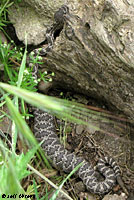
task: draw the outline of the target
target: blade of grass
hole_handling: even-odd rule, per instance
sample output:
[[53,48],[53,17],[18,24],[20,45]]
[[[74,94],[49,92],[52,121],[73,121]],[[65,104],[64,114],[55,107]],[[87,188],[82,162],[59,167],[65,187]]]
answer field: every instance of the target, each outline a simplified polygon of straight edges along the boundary
[[1,9],[0,11],[0,15],[2,15],[2,13],[7,6],[8,5],[8,6],[10,6],[14,3],[12,1],[9,5],[7,4],[9,3],[9,0],[7,0],[7,1]]
[[33,179],[33,185],[35,193],[36,199],[39,200],[40,200],[39,197],[37,189],[37,185],[36,184],[35,179]]
[[[13,119],[18,129],[30,143],[31,145],[35,146],[39,145],[38,144],[32,132],[25,121],[22,117],[20,113],[19,113],[17,109],[13,104],[9,97],[6,97],[6,100],[8,108]],[[45,157],[44,155],[43,157],[44,161],[48,168],[52,168],[51,167],[49,163]],[[39,151],[42,152],[41,148],[39,148]],[[42,142],[43,144],[43,141]]]
[[55,200],[58,194],[61,190],[61,189],[66,181],[80,168],[83,163],[80,163],[79,165],[75,167],[63,181],[62,183],[54,194],[50,200]]
[[24,72],[26,63],[26,58],[27,50],[25,47],[25,50],[21,64],[18,77],[17,87],[20,87],[22,82]]
[[[57,115],[63,118],[69,118],[67,119],[72,120],[75,122],[82,123],[88,125],[88,123],[83,121],[82,120],[72,116],[71,110],[72,110],[72,106],[75,107],[75,104],[74,106],[72,105],[73,103],[66,100],[62,100],[54,97],[48,97],[50,96],[40,94],[36,92],[27,91],[27,90],[15,87],[16,86],[11,86],[7,84],[3,83],[0,83],[0,87],[12,94],[13,94],[22,98],[27,102],[35,106],[48,112],[50,112],[50,111],[55,115]],[[68,107],[63,105],[66,103],[64,102],[68,102]],[[71,108],[69,111],[69,105]]]
[[32,132],[24,120],[21,116],[17,109],[13,104],[9,97],[6,97],[6,99],[7,105],[11,115],[15,122],[15,123],[20,131],[27,139],[35,145],[37,145],[37,143],[34,137]]
[[[82,124],[88,125],[87,118],[88,115],[90,117],[91,114],[90,114],[88,109],[85,109],[83,105],[82,104],[74,103],[73,101],[73,103],[67,100],[60,99],[53,97],[48,97],[50,96],[40,94],[36,92],[27,91],[27,90],[8,85],[9,84],[0,83],[0,87],[1,87],[7,91],[22,98],[29,103],[35,106],[48,112],[50,112],[51,110],[52,114],[53,114],[62,118],[63,119],[68,119],[71,121]],[[96,130],[100,130],[99,127],[97,127],[92,124],[90,124],[90,127]],[[87,115],[85,119],[85,111],[87,111],[86,113]],[[80,118],[81,115],[81,120]]]
[[[27,49],[26,47],[25,50],[21,64],[18,77],[17,86],[18,87],[20,88],[22,81],[25,68],[26,61],[26,57]],[[12,129],[12,150],[14,153],[15,154],[16,145],[17,141],[17,129],[14,123],[14,122],[13,120]],[[16,95],[15,97],[14,101],[15,99],[15,104],[18,110],[19,108],[18,98]]]
[[[28,168],[32,170],[32,171],[43,179],[47,182],[53,187],[56,189],[59,189],[59,187],[57,186],[47,178],[35,169],[30,165],[28,163]],[[66,196],[69,200],[74,200],[72,198],[67,195],[69,194],[67,194],[62,190],[60,188],[60,192]]]
[[[0,194],[4,194],[3,193],[7,195],[10,194],[24,194],[24,191],[19,182],[18,178],[14,169],[14,164],[12,160],[13,159],[10,159],[8,155],[6,150],[4,149],[6,149],[1,140],[0,141],[0,148],[1,154],[3,158],[4,162],[0,169],[1,184],[0,185]],[[8,163],[7,161],[8,159]]]
[[[88,122],[87,118],[88,116],[90,120],[96,113],[96,118],[99,120],[105,119],[105,121],[107,120],[105,116],[102,118],[98,114],[97,112],[91,110],[84,107],[85,106],[79,103],[76,103],[66,100],[48,96],[47,95],[43,95],[36,92],[32,92],[19,88],[12,86],[9,85],[4,83],[0,83],[0,87],[10,93],[18,96],[21,98],[22,98],[27,102],[41,109],[51,113],[56,116],[62,119],[68,119],[69,121],[81,124],[88,126],[93,129],[109,135],[121,140],[118,136],[113,133],[111,133],[102,129],[101,130],[99,126],[94,125],[94,117],[92,121]],[[111,120],[108,120],[108,122],[110,121],[111,123]],[[113,123],[116,123],[114,120]],[[133,121],[128,120],[131,122]]]

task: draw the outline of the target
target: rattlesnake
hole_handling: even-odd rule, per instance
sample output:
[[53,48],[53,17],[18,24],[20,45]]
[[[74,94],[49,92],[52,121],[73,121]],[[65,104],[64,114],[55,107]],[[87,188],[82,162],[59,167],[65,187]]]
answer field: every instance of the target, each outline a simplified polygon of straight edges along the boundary
[[[34,112],[34,132],[35,136],[39,142],[43,140],[44,140],[42,147],[46,154],[57,168],[64,171],[68,173],[72,171],[79,163],[83,162],[82,166],[78,169],[76,173],[82,180],[85,185],[86,185],[87,189],[93,193],[100,194],[108,193],[112,188],[117,180],[118,182],[122,184],[121,177],[121,175],[119,167],[116,163],[113,158],[106,157],[102,158],[98,161],[97,167],[99,171],[103,174],[104,178],[104,181],[99,182],[96,177],[96,172],[91,164],[87,162],[82,158],[81,157],[77,157],[74,153],[70,153],[61,145],[56,133],[54,122],[54,117],[46,112],[39,109],[35,109]],[[64,5],[55,13],[54,17],[55,21],[53,25],[49,28],[48,28],[46,32],[46,36],[48,44],[47,48],[37,49],[34,50],[35,55],[39,54],[39,55],[43,56],[45,55],[52,49],[54,40],[54,35],[55,31],[60,30],[62,29],[65,21],[67,19],[66,16],[69,15],[69,8],[65,5]],[[37,64],[35,67],[34,75],[37,79]]]

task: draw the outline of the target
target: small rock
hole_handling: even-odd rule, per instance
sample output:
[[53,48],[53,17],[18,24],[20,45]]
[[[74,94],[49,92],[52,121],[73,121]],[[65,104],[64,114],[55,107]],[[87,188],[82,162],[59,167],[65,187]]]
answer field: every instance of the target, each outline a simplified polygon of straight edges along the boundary
[[7,43],[7,41],[6,37],[2,31],[0,31],[0,41],[1,39],[2,43],[6,43],[5,42]]
[[85,193],[81,192],[79,196],[81,200],[82,199],[83,200],[84,199],[93,200],[97,200],[97,197],[94,197],[96,196],[90,193],[86,192]]
[[85,186],[82,181],[80,181],[76,183],[74,187],[76,193],[84,192],[85,190]]
[[76,134],[81,135],[84,130],[85,126],[84,128],[84,125],[76,125]]
[[[60,191],[55,200],[68,200],[68,198],[62,193]],[[53,193],[50,194],[48,198],[49,199],[54,195],[55,191],[54,189]],[[69,193],[65,190],[63,188],[62,191],[63,191],[67,194]]]
[[102,199],[105,200],[126,200],[127,198],[125,194],[123,193],[120,195],[115,194],[113,195],[107,195]]
[[45,36],[46,29],[43,23],[45,22],[45,18],[43,17],[41,18],[32,7],[28,6],[26,3],[22,2],[21,4],[18,4],[19,8],[14,5],[12,5],[9,9],[9,18],[10,20],[13,24],[15,28],[18,39],[24,43],[25,43],[25,37],[26,37],[25,33],[27,33],[27,43],[36,45],[41,43],[41,42],[45,40]]
[[53,83],[54,82],[47,82],[45,83],[44,81],[40,81],[40,84],[39,82],[38,87],[39,91],[45,94],[47,94],[48,91],[51,87],[52,89]]

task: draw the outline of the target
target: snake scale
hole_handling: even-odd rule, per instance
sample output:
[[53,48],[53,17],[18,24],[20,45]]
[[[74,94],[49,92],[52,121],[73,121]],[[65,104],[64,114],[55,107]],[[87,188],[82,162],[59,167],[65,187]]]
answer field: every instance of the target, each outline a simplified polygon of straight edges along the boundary
[[[87,190],[91,191],[93,193],[100,194],[104,194],[109,192],[112,188],[116,182],[116,181],[121,182],[121,175],[119,167],[116,163],[113,158],[105,157],[100,159],[97,164],[97,168],[104,177],[104,181],[99,181],[96,177],[96,172],[91,164],[80,157],[78,157],[73,153],[71,153],[64,148],[62,144],[61,145],[58,136],[57,138],[54,122],[54,117],[46,112],[39,109],[35,109],[34,112],[34,133],[36,138],[40,143],[43,139],[42,147],[46,154],[50,159],[56,168],[60,169],[67,173],[70,173],[79,163],[83,162],[83,163],[79,169],[77,170],[76,174],[80,177],[87,188]],[[47,48],[42,47],[41,49],[35,49],[33,54],[38,55],[36,54],[43,56],[45,55],[53,48],[54,36],[55,31],[60,30],[63,28],[65,20],[67,19],[66,17],[69,13],[69,8],[65,5],[64,5],[55,13],[54,17],[55,21],[53,25],[49,28],[46,31],[46,36],[48,45]],[[36,65],[34,75],[37,79],[37,73],[38,69]]]

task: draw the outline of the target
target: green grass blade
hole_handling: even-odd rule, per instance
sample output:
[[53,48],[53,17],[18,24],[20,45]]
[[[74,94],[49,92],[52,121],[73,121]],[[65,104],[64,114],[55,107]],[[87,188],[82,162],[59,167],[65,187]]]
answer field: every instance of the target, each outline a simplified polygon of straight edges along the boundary
[[66,181],[79,169],[82,164],[81,162],[80,164],[73,169],[68,176],[64,179],[62,183],[54,194],[50,200],[55,200],[58,194]]
[[[73,103],[66,100],[59,99],[54,97],[48,97],[50,96],[40,94],[36,92],[26,91],[28,90],[23,89],[3,83],[0,83],[0,87],[5,90],[12,94],[13,94],[19,97],[24,99],[27,102],[35,106],[48,112],[50,112],[55,115],[57,115],[64,119],[68,118],[68,119],[78,123],[82,123],[87,125],[88,123],[83,121],[77,117],[77,120],[76,117],[73,117],[71,112],[75,105],[73,107]],[[68,102],[68,106],[65,106],[65,102]]]
[[[43,179],[53,187],[58,190],[60,188],[57,186],[47,178],[38,171],[28,164],[28,168],[32,170],[32,171]],[[60,192],[66,196],[69,200],[74,200],[70,197],[69,196],[69,195],[64,192],[64,191],[60,189]]]
[[35,193],[36,199],[36,200],[40,200],[39,197],[37,189],[37,185],[36,184],[35,179],[33,179],[33,184]]
[[14,163],[12,159],[10,159],[6,151],[6,149],[1,140],[0,141],[0,151],[3,158],[3,162],[4,161],[1,167],[0,168],[0,177],[1,181],[0,188],[0,194],[4,194],[3,193],[7,195],[10,194],[24,194],[24,192],[21,186],[19,181],[14,167]]
[[32,132],[25,121],[20,114],[17,109],[13,104],[9,97],[6,97],[6,99],[7,105],[11,115],[13,118],[15,122],[15,123],[20,131],[29,141],[35,145],[37,145],[37,143],[34,137]]
[[[24,69],[25,71],[26,58],[26,54],[27,50],[25,49],[24,55],[22,61],[19,72],[17,84],[17,87],[20,87],[23,79]],[[12,126],[12,151],[15,152],[17,140],[17,129],[13,121]],[[15,104],[17,108],[18,110],[19,108],[18,98],[16,95],[15,98]]]
[[25,68],[26,60],[26,55],[27,51],[25,48],[25,50],[21,64],[21,66],[19,72],[18,78],[17,87],[20,87],[22,82],[24,72]]
[[[19,114],[18,110],[13,104],[9,97],[6,97],[6,100],[8,108],[13,119],[18,129],[29,142],[32,146],[37,146],[38,144],[32,132],[29,127],[25,121],[22,117],[20,113]],[[43,154],[43,157],[44,161],[48,168],[52,168],[51,167],[45,156]],[[42,156],[42,151],[40,147],[39,150],[41,153]],[[40,144],[41,146],[41,143]]]
[[[110,119],[107,118],[112,116],[102,112],[101,113],[87,108],[83,105],[79,103],[73,102],[67,100],[55,98],[56,97],[51,97],[37,93],[28,91],[23,89],[12,86],[9,85],[4,83],[0,83],[0,87],[8,92],[17,96],[24,99],[27,102],[41,109],[51,113],[54,115],[55,115],[62,119],[68,119],[69,121],[81,124],[84,124],[95,130],[100,131],[107,134],[113,134],[99,128],[99,126],[94,125],[95,120],[100,120],[104,122],[108,122],[114,124],[118,124],[119,126],[119,122],[114,120],[114,121]],[[90,123],[89,121],[88,119],[90,119]],[[101,115],[102,113],[102,117]]]

